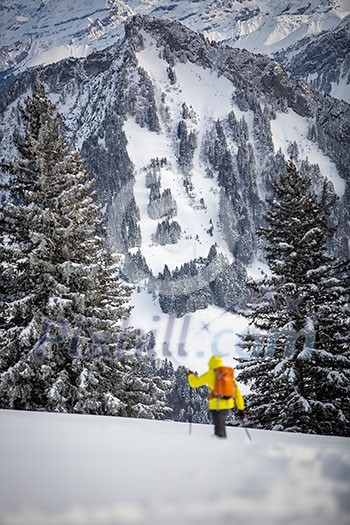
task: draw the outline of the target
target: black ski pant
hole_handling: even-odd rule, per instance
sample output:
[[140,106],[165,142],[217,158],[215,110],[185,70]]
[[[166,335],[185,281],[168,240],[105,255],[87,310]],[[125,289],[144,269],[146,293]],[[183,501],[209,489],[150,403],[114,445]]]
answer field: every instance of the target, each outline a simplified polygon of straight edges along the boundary
[[216,436],[224,438],[226,437],[226,429],[225,424],[226,418],[228,414],[228,410],[210,410],[211,413],[214,426],[214,432]]

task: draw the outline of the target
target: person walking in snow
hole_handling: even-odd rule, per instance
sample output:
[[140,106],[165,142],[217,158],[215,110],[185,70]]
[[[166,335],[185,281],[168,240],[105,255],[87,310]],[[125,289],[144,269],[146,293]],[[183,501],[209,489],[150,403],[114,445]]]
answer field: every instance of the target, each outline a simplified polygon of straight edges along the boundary
[[225,423],[229,410],[236,407],[239,417],[243,420],[245,416],[245,407],[244,400],[237,383],[233,376],[234,368],[223,366],[223,359],[219,356],[215,355],[210,358],[208,365],[210,369],[198,377],[191,371],[188,372],[188,382],[191,388],[196,388],[205,385],[209,386],[209,409],[211,413],[214,426],[214,431],[215,435],[221,438],[226,438],[226,430]]

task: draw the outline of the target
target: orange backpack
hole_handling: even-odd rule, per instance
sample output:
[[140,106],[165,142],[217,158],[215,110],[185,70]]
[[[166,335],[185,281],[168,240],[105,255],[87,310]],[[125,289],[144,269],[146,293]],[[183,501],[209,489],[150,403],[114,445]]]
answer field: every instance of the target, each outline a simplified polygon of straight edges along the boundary
[[215,397],[227,399],[235,396],[236,390],[236,385],[234,377],[234,370],[232,367],[222,366],[214,369],[216,376],[214,389],[211,393],[211,397]]

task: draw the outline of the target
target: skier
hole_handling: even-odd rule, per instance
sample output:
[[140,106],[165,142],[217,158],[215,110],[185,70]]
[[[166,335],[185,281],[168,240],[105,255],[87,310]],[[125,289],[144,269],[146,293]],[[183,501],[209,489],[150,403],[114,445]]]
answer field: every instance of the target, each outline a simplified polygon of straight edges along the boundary
[[209,386],[209,409],[211,413],[214,426],[214,431],[215,435],[221,438],[226,438],[226,433],[225,422],[229,410],[236,406],[238,412],[238,416],[243,420],[245,416],[245,410],[244,400],[236,381],[233,377],[233,369],[227,369],[231,371],[231,390],[227,392],[233,395],[228,396],[219,394],[214,390],[218,390],[218,374],[217,369],[223,366],[223,362],[220,356],[215,355],[210,358],[208,365],[210,370],[198,377],[191,371],[188,372],[188,382],[191,388],[196,388],[205,385]]

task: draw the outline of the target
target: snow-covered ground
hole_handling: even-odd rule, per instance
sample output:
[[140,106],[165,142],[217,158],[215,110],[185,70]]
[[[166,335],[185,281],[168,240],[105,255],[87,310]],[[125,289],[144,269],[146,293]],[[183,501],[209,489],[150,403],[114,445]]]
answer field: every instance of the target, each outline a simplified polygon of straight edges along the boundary
[[228,439],[224,441],[212,437],[212,426],[192,425],[191,435],[188,424],[107,417],[6,411],[0,411],[0,521],[2,525],[163,525],[216,524],[267,525],[348,525],[350,516],[350,468],[349,439],[249,430],[253,441],[249,441],[243,428],[228,428]]
[[345,77],[341,77],[338,83],[332,82],[332,88],[331,92],[332,96],[341,100],[343,100],[349,104],[350,104],[350,91],[349,82],[348,84]]

